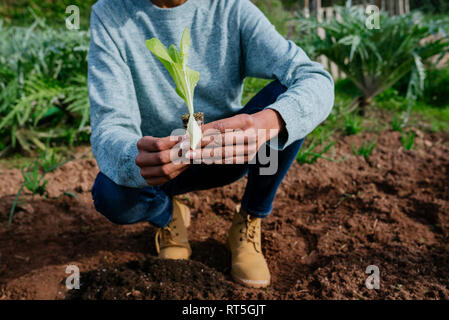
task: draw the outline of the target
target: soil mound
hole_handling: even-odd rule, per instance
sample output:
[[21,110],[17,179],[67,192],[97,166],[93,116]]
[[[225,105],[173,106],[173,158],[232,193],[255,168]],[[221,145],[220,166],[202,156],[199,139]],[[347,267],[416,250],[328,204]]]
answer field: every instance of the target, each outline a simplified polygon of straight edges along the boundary
[[215,270],[201,263],[190,260],[183,260],[177,261],[160,259],[151,257],[143,259],[131,261],[125,264],[111,266],[98,270],[89,271],[83,275],[80,290],[73,290],[72,299],[106,299],[111,300],[122,299],[221,299],[232,295],[233,287],[231,283],[225,279],[223,275]]

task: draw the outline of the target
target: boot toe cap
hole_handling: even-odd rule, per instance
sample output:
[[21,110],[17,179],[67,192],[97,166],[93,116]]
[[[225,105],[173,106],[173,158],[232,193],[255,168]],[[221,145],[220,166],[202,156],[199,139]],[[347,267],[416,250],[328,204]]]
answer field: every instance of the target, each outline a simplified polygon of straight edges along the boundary
[[176,260],[181,259],[189,259],[191,252],[188,248],[180,247],[168,247],[160,250],[159,257],[163,259],[172,259]]
[[245,262],[239,262],[233,263],[231,273],[234,279],[240,283],[247,286],[252,287],[259,288],[268,286],[270,283],[270,275],[268,267],[265,261],[253,262],[247,261]]

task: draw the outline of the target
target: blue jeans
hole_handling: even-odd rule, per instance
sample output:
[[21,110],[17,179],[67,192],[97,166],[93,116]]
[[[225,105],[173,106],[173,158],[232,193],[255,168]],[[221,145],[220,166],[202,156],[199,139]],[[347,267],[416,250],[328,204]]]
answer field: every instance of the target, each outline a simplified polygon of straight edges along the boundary
[[[278,187],[295,159],[304,139],[295,142],[278,153],[278,168],[274,175],[259,175],[260,165],[258,161],[252,164],[191,164],[189,168],[172,180],[160,186],[150,186],[142,188],[132,188],[118,185],[100,172],[97,176],[93,186],[92,192],[95,208],[113,223],[120,224],[130,224],[143,221],[147,221],[159,227],[164,227],[171,222],[173,207],[172,200],[173,196],[197,190],[203,190],[223,186],[238,180],[248,174],[247,185],[241,201],[241,208],[253,216],[263,218],[269,215]],[[279,81],[274,81],[266,86],[254,97],[246,105],[239,113],[252,114],[262,110],[267,106],[275,102],[278,96],[287,90]]]

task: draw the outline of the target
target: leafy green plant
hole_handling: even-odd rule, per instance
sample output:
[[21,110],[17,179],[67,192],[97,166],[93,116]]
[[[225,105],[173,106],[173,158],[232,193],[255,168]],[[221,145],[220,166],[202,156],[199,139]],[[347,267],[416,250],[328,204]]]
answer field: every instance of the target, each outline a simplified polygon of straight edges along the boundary
[[[21,169],[22,176],[24,180],[20,186],[17,192],[12,205],[9,216],[8,225],[12,225],[13,216],[19,200],[19,198],[25,188],[32,193],[33,197],[36,195],[46,196],[46,189],[48,182],[44,177],[48,174],[71,160],[63,160],[62,155],[55,150],[47,148],[30,164]],[[74,196],[73,194],[65,192],[67,194]]]
[[361,132],[363,119],[354,115],[347,115],[344,119],[343,123],[343,127],[344,135],[348,136],[357,134],[357,133]]
[[[337,13],[341,18],[320,22],[316,18],[308,19],[302,17],[299,21],[299,28],[303,33],[308,30],[307,35],[298,38],[298,44],[307,49],[309,54],[315,57],[324,55],[338,66],[357,87],[361,93],[360,97],[353,102],[353,107],[359,107],[359,113],[363,116],[366,108],[377,95],[393,85],[402,78],[409,75],[407,99],[412,102],[422,93],[425,75],[424,63],[434,56],[442,54],[448,50],[449,44],[447,35],[440,37],[432,37],[439,31],[432,26],[423,22],[420,14],[416,13],[400,16],[390,16],[386,13],[381,13],[380,18],[381,28],[369,30],[365,25],[366,17],[364,9],[357,7],[336,7]],[[321,39],[315,30],[322,27],[326,34],[325,38]]]
[[372,153],[377,145],[376,143],[376,139],[374,138],[372,141],[368,142],[364,141],[360,147],[358,148],[355,147],[354,144],[351,145],[352,149],[354,155],[359,156],[363,156],[365,159],[369,157]]
[[185,102],[188,108],[189,114],[189,118],[187,128],[190,138],[190,145],[191,149],[195,149],[202,137],[202,132],[194,116],[194,111],[193,100],[194,90],[199,80],[199,72],[191,69],[187,66],[189,51],[191,44],[191,39],[189,29],[186,27],[182,35],[181,42],[180,51],[177,50],[176,46],[172,44],[168,49],[163,45],[159,39],[153,38],[146,41],[146,45],[148,48],[166,68],[176,84],[176,92]]
[[37,148],[44,149],[44,140],[68,140],[67,131],[77,128],[77,132],[89,131],[88,123],[89,119],[89,106],[87,88],[87,56],[89,40],[88,33],[81,31],[73,32],[63,29],[59,30],[50,28],[42,19],[38,19],[28,28],[5,26],[0,19],[0,138],[5,144],[14,148],[18,145],[27,152]]
[[413,148],[415,140],[416,135],[414,132],[410,131],[411,132],[402,132],[401,139],[402,146],[403,146],[405,150],[410,150]]

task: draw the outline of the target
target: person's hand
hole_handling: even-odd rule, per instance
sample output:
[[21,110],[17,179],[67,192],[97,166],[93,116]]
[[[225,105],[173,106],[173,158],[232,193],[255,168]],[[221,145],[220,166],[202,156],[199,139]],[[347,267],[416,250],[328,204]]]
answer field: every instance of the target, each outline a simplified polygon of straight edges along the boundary
[[140,167],[140,172],[142,176],[148,184],[154,186],[163,184],[173,179],[189,167],[189,161],[175,161],[175,159],[179,159],[179,154],[182,153],[181,147],[181,143],[185,137],[183,136],[176,136],[160,138],[156,138],[151,136],[145,136],[137,142],[138,154],[135,160],[136,165]]
[[279,114],[275,111],[270,109],[266,109],[253,115],[242,114],[209,123],[202,126],[203,136],[201,143],[201,148],[191,151],[187,155],[188,158],[193,159],[195,163],[199,162],[209,164],[238,164],[247,163],[253,159],[262,145],[275,136],[282,130],[285,125]]

